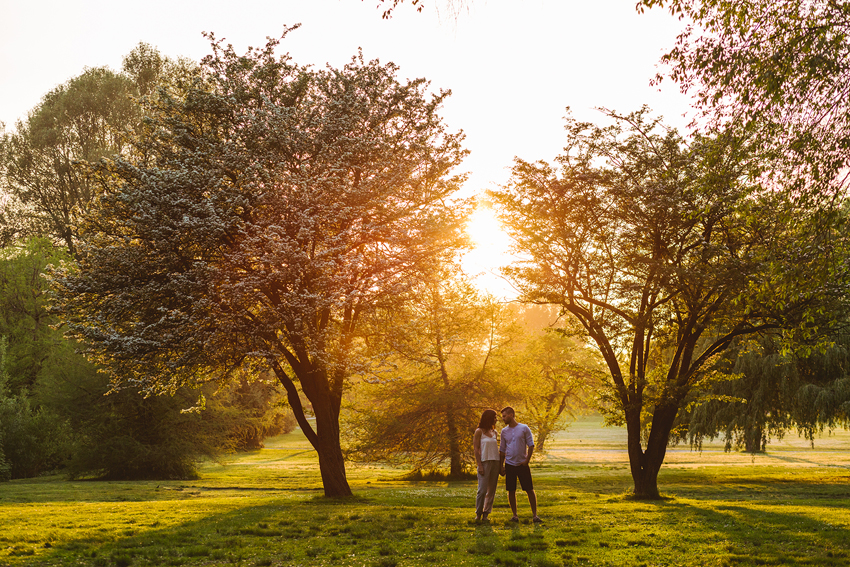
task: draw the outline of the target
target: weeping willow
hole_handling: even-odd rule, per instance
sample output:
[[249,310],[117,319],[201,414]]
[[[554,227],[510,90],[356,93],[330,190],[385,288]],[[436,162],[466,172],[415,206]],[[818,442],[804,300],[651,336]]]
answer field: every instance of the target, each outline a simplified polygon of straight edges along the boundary
[[711,387],[699,393],[681,416],[677,429],[677,441],[689,441],[692,447],[701,448],[704,439],[724,439],[727,452],[733,449],[749,452],[763,452],[771,439],[781,439],[787,432],[794,431],[814,444],[814,437],[820,432],[850,425],[850,333],[842,330],[833,336],[830,346],[814,350],[806,355],[782,353],[779,335],[765,335],[754,345],[740,348],[728,357],[722,379],[714,381]]

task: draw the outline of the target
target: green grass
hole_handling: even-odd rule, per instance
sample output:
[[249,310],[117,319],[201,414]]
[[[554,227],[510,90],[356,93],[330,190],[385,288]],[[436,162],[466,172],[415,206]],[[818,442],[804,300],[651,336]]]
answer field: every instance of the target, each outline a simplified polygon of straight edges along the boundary
[[816,449],[789,438],[762,456],[726,454],[709,445],[702,454],[680,449],[671,451],[660,478],[665,501],[636,502],[627,497],[631,484],[619,430],[600,429],[598,419],[586,418],[553,442],[548,455],[539,459],[533,469],[544,525],[531,525],[527,502],[520,498],[520,525],[507,524],[510,514],[504,492],[498,493],[491,525],[473,523],[475,481],[403,481],[403,471],[382,466],[349,467],[349,478],[356,498],[343,502],[324,499],[314,454],[299,432],[273,439],[264,450],[204,465],[201,480],[184,482],[80,482],[51,477],[0,483],[0,565],[82,565],[105,566],[179,565],[330,565],[400,567],[414,565],[526,566],[597,565],[693,566],[808,565],[850,565],[850,451],[850,436],[845,433],[818,441]]

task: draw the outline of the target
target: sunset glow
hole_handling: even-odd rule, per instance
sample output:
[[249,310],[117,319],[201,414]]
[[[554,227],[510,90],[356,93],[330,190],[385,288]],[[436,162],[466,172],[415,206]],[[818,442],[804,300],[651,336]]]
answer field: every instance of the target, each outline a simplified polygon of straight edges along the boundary
[[479,203],[477,209],[471,216],[467,224],[467,233],[473,245],[473,249],[464,255],[462,261],[462,266],[465,272],[473,277],[475,283],[482,292],[489,293],[501,298],[510,299],[516,297],[516,291],[504,278],[499,270],[512,262],[514,258],[510,251],[510,238],[488,203]]

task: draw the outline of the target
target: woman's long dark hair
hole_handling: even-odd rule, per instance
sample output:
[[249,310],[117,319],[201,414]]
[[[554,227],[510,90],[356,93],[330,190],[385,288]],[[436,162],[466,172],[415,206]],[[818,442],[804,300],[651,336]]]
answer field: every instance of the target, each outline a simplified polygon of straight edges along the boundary
[[486,431],[493,430],[495,426],[497,419],[497,415],[495,410],[491,409],[486,409],[482,414],[479,423],[478,428]]

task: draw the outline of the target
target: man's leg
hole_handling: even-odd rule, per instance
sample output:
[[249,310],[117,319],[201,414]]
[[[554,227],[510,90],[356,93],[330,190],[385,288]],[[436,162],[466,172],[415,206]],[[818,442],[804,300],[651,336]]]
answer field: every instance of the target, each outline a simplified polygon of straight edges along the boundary
[[527,464],[521,468],[518,475],[522,488],[526,493],[528,498],[534,522],[539,524],[540,520],[537,514],[537,500],[536,493],[534,490],[530,469]]
[[529,491],[528,490],[527,494],[529,502],[533,517],[537,517],[537,500],[535,491],[533,489]]
[[516,497],[517,479],[517,468],[507,463],[505,466],[506,485],[506,489],[508,493],[508,499],[513,515],[510,521],[518,521]]

